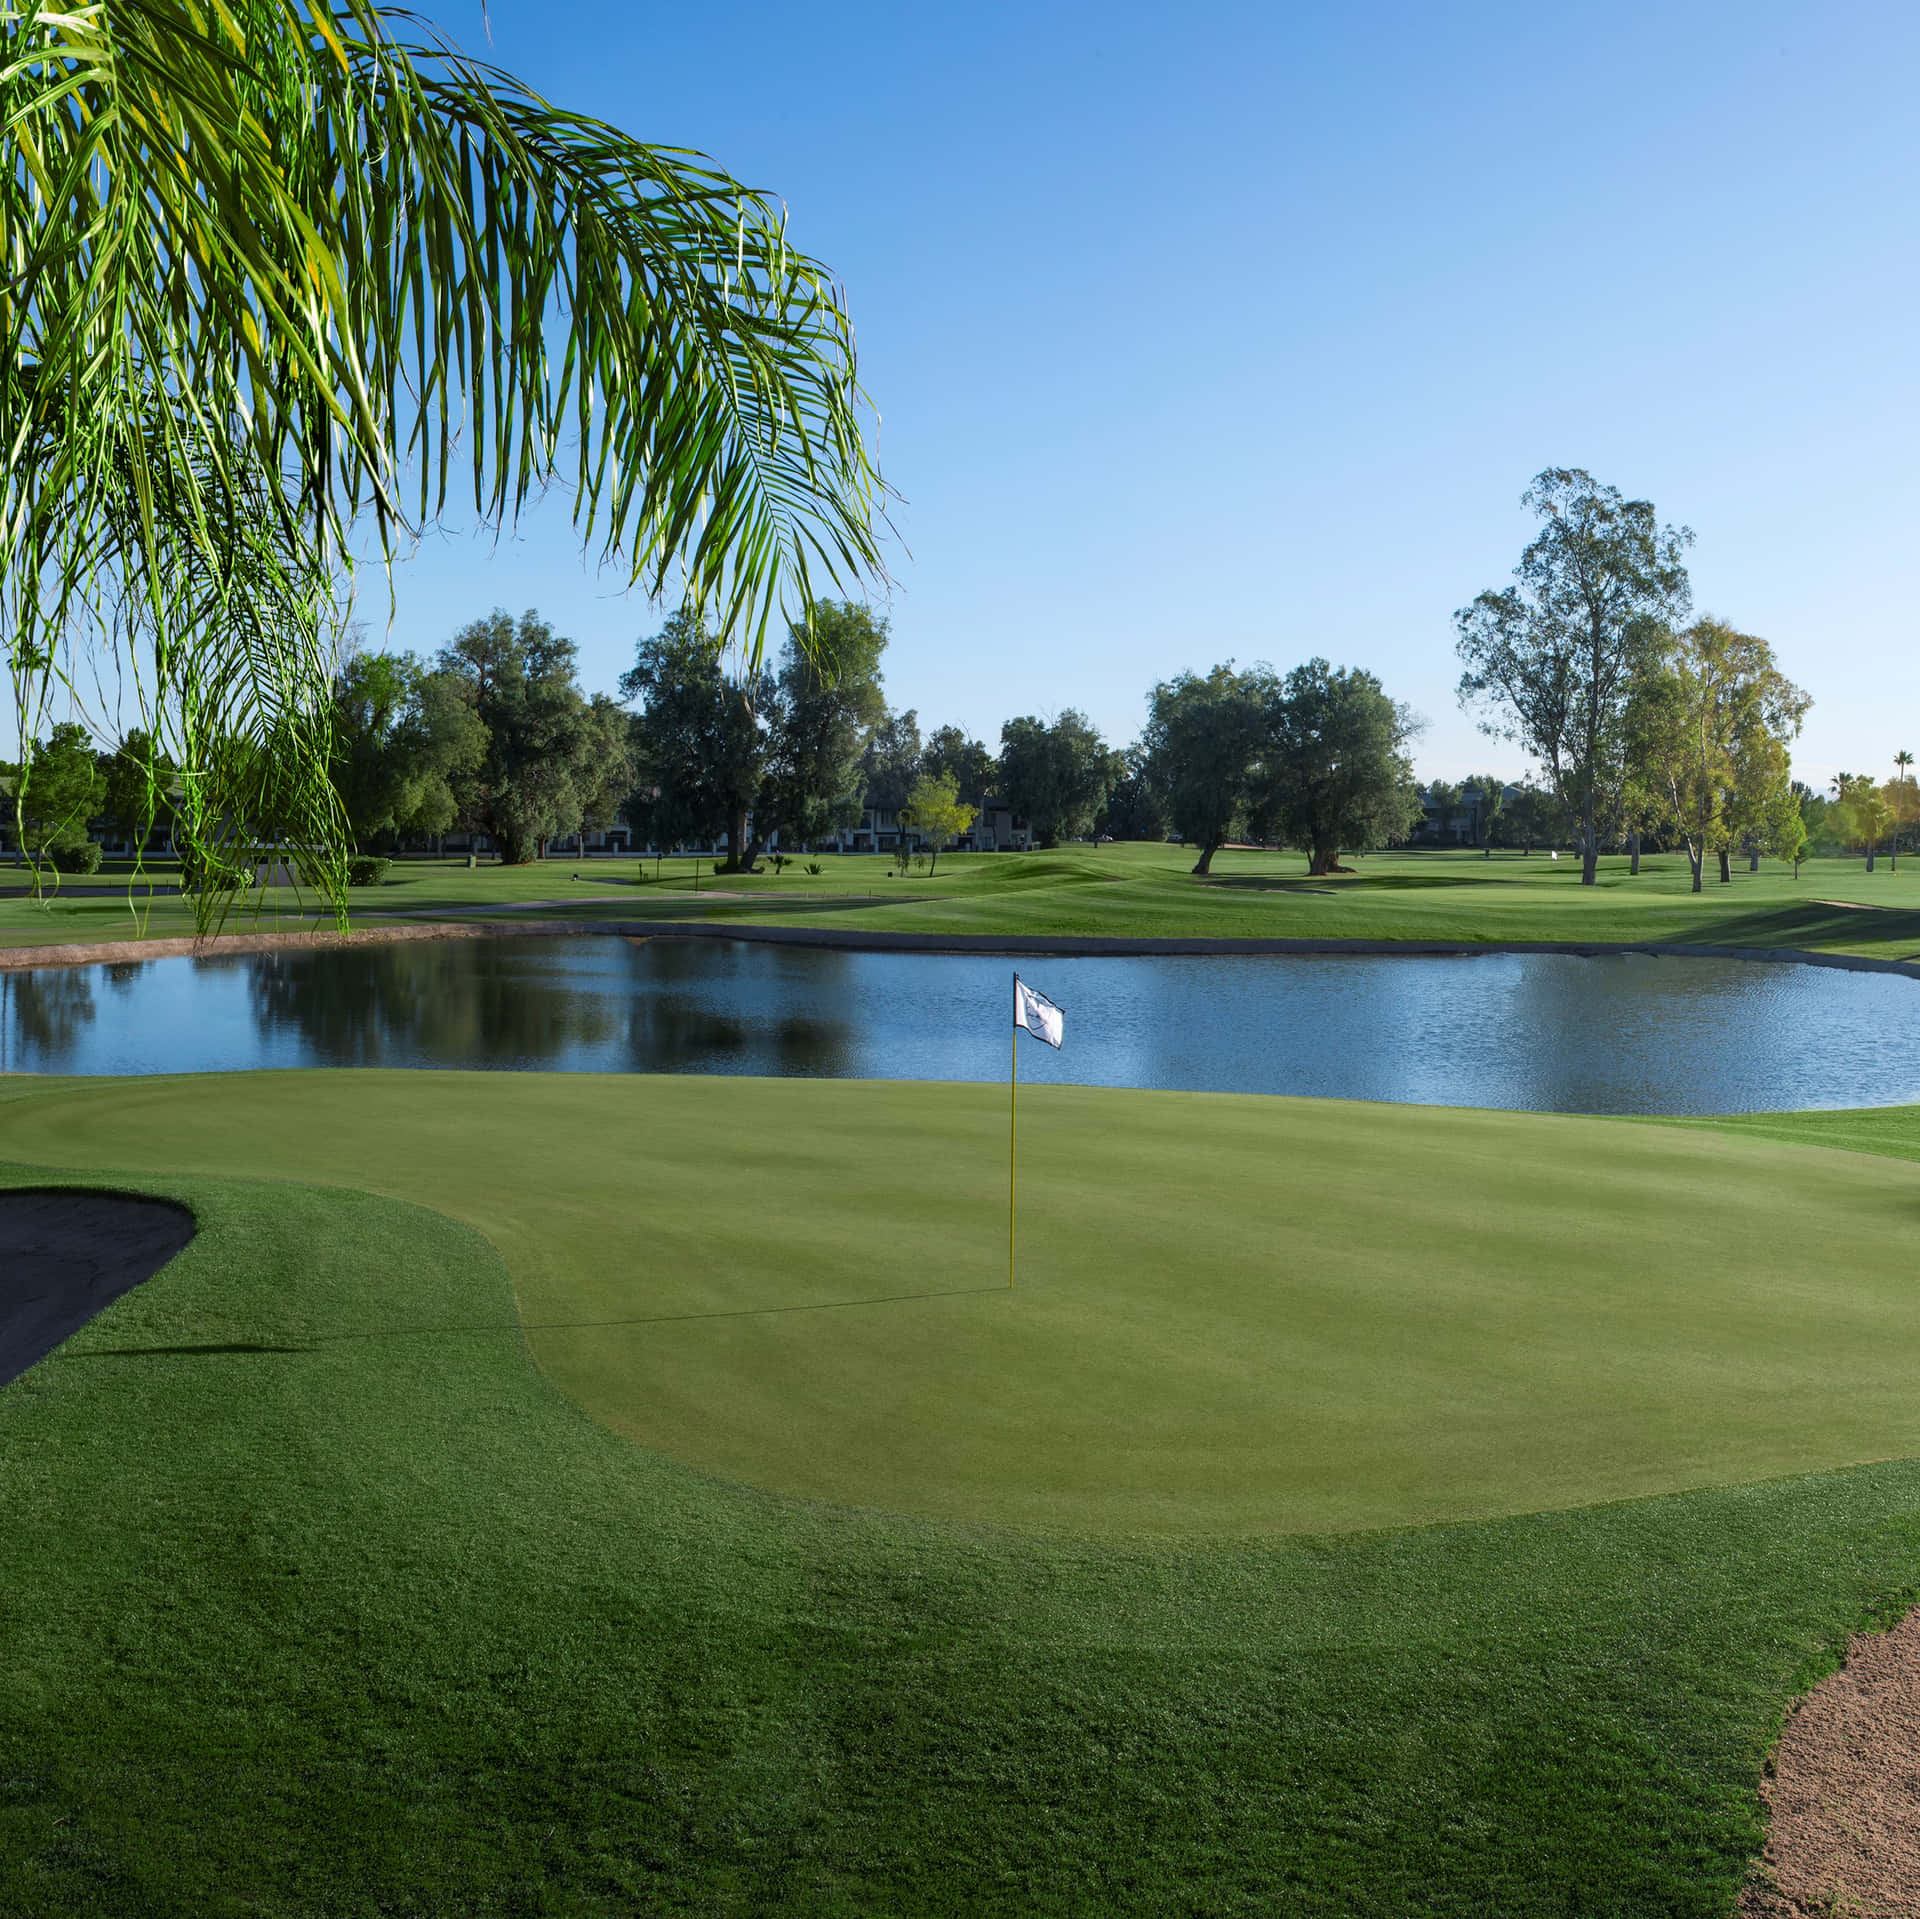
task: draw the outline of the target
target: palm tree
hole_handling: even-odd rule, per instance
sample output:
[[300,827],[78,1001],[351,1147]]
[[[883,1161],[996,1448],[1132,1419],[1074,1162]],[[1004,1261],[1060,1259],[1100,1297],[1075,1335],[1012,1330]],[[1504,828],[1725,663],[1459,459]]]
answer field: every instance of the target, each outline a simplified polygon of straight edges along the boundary
[[1909,816],[1911,795],[1901,789],[1913,786],[1913,778],[1909,769],[1914,765],[1914,754],[1904,749],[1896,752],[1894,759],[1896,770],[1894,784],[1893,825],[1890,846],[1890,867],[1897,872],[1898,842],[1900,824]]
[[1877,790],[1870,779],[1862,778],[1851,797],[1857,828],[1865,844],[1867,872],[1873,872],[1878,840],[1890,824],[1892,814],[1885,797]]
[[[325,691],[362,541],[388,570],[418,530],[467,497],[483,521],[502,526],[550,486],[569,490],[581,541],[650,593],[684,595],[757,657],[771,621],[805,616],[818,590],[884,577],[878,541],[883,491],[869,454],[850,320],[823,267],[787,244],[784,212],[693,153],[644,145],[612,127],[561,110],[375,0],[8,0],[0,9],[0,245],[0,629],[25,741],[50,701],[84,692],[83,663],[106,654],[135,689],[140,723],[181,771],[187,839],[241,843],[274,829],[337,853],[344,842],[326,773]],[[339,859],[322,863],[338,904]]]

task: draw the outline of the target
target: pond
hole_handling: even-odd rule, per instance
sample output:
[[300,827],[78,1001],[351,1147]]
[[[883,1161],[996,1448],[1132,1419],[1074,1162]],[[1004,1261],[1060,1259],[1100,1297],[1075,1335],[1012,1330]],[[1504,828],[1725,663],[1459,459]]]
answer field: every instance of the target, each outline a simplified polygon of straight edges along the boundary
[[[1277,1093],[1564,1112],[1681,1114],[1882,1104],[1920,1099],[1920,988],[1901,976],[1697,958],[1486,953],[1469,957],[1275,956],[1025,959],[1020,972],[1067,1011],[1064,1051],[1022,1038],[1022,1078],[1150,1088]],[[1008,1074],[1012,961],[1001,957],[856,952],[708,940],[514,937],[52,969],[6,977],[0,987],[0,1064],[43,1073],[121,1074],[317,1066],[370,1066],[996,1080]]]

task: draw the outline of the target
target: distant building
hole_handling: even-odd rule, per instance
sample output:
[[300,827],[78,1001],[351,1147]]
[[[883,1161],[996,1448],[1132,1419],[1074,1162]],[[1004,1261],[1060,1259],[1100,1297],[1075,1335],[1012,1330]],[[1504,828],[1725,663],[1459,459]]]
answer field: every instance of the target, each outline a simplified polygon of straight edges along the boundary
[[[1472,846],[1482,844],[1480,821],[1486,798],[1478,782],[1470,781],[1456,791],[1439,781],[1421,790],[1423,819],[1410,836],[1410,844],[1433,846]],[[1503,798],[1514,794],[1520,789],[1508,782],[1500,788]]]
[[[811,850],[846,853],[894,852],[900,848],[904,833],[913,851],[922,847],[920,839],[901,824],[898,809],[864,808],[859,822],[815,841]],[[1030,823],[997,798],[988,797],[975,803],[979,809],[972,830],[956,839],[946,851],[1025,851],[1032,843]]]

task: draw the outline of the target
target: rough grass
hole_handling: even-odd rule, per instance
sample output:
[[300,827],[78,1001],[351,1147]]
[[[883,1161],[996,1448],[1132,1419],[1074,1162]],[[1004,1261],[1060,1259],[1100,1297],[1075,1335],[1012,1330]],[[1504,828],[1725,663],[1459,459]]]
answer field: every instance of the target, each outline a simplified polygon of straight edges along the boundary
[[[1666,942],[1795,947],[1898,959],[1920,954],[1920,860],[1866,874],[1860,860],[1809,861],[1796,879],[1777,861],[1691,896],[1684,856],[1655,856],[1633,877],[1624,858],[1603,859],[1599,887],[1579,887],[1577,861],[1504,853],[1489,861],[1469,853],[1366,855],[1351,878],[1308,880],[1299,854],[1223,852],[1207,880],[1192,876],[1190,850],[1145,844],[943,857],[935,875],[894,876],[886,856],[823,856],[820,877],[791,864],[784,873],[712,879],[710,861],[571,860],[565,853],[520,869],[429,860],[400,862],[387,884],[353,894],[355,917],[509,910],[574,919],[698,919],[949,934],[1148,937],[1293,937],[1461,941]],[[68,893],[48,903],[0,896],[0,946],[134,936],[126,901]],[[270,889],[235,915],[233,930],[307,925],[284,889]],[[160,900],[152,906],[147,931],[176,936],[192,927],[179,902]]]

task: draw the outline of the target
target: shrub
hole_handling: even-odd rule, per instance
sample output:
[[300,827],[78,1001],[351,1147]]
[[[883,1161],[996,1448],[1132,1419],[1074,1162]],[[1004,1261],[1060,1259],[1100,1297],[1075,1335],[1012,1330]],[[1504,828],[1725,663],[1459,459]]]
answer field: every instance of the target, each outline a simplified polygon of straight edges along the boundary
[[809,876],[820,876],[824,870],[823,864],[817,860],[810,860],[806,864],[804,869]]
[[99,870],[102,858],[102,847],[96,842],[89,840],[75,844],[54,846],[48,849],[47,858],[56,871],[64,874],[91,875]]
[[356,855],[349,859],[347,867],[347,882],[350,887],[376,886],[383,883],[392,865],[391,860],[380,856]]

